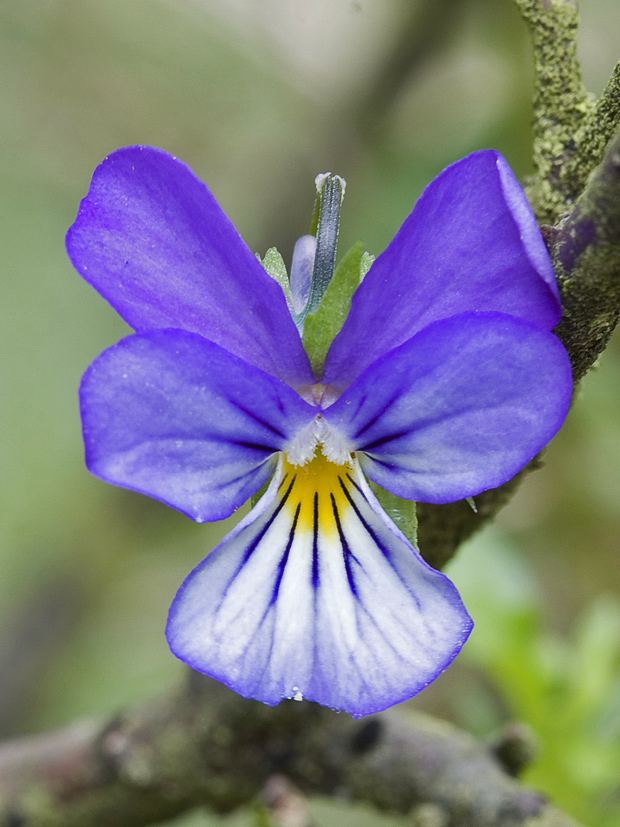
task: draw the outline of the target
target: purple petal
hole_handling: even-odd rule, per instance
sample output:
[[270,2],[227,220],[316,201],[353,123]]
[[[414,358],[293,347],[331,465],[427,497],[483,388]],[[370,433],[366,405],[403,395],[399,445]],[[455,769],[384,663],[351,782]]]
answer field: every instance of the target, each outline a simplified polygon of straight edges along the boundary
[[209,191],[184,163],[160,150],[149,147],[128,147],[109,155],[95,171],[88,195],[82,202],[75,222],[67,234],[67,248],[71,261],[81,275],[98,290],[134,329],[141,332],[157,328],[177,328],[195,332],[292,386],[300,387],[313,381],[307,358],[280,287],[269,277],[238,234]]
[[494,313],[466,314],[434,323],[393,352],[374,363],[323,415],[327,423],[336,430],[353,450],[365,452],[359,457],[363,470],[373,481],[395,494],[408,499],[438,503],[454,501],[499,485],[512,477],[554,436],[567,414],[572,388],[571,368],[565,350],[554,335],[509,316]]
[[91,472],[104,480],[152,496],[176,508],[197,521],[216,520],[229,516],[267,481],[275,469],[274,453],[286,447],[288,441],[316,415],[316,411],[284,384],[197,335],[174,329],[130,336],[100,355],[84,374],[80,394],[87,464]]
[[439,675],[459,652],[473,625],[451,581],[424,562],[379,507],[359,470],[323,462],[332,469],[309,482],[309,468],[282,467],[261,502],[187,578],[171,607],[166,635],[173,653],[190,666],[220,680],[239,693],[273,706],[285,698],[308,699],[358,717],[379,711],[415,695]]
[[495,151],[481,151],[468,156],[444,170],[426,189],[388,248],[378,257],[353,297],[350,314],[328,353],[324,383],[343,389],[376,359],[405,342],[431,322],[467,311],[495,311],[510,314],[549,331],[559,321],[561,310],[558,292],[548,254],[528,201],[505,160]]

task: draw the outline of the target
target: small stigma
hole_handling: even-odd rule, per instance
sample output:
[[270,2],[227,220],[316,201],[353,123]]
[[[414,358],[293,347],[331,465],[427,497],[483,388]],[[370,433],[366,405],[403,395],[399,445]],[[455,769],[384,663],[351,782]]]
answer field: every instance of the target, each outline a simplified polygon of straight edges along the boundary
[[328,172],[318,174],[315,178],[315,186],[318,194],[320,195],[326,182],[331,178],[338,180],[341,190],[340,202],[341,204],[345,194],[346,186],[346,180],[339,175]]

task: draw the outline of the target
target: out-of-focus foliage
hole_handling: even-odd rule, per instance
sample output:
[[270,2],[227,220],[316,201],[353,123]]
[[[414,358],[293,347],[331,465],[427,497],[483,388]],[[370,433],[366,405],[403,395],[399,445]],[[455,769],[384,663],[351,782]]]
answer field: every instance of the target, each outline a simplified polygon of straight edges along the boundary
[[[540,755],[523,776],[526,782],[544,791],[582,821],[593,827],[614,827],[620,818],[620,786],[617,769],[620,764],[620,600],[617,595],[604,595],[595,600],[577,620],[566,636],[551,632],[544,625],[544,601],[532,569],[501,532],[490,530],[466,547],[449,569],[477,623],[463,656],[482,668],[500,697],[509,717],[525,722],[531,726],[539,739]],[[480,724],[479,714],[469,723]]]
[[[503,152],[520,176],[530,171],[531,54],[525,30],[510,0],[264,0],[4,0],[0,5],[0,389],[0,729],[4,734],[60,724],[80,715],[109,710],[158,690],[181,672],[162,638],[167,607],[183,577],[231,526],[198,526],[160,504],[91,479],[83,465],[77,395],[81,373],[96,355],[129,331],[110,308],[70,269],[62,241],[97,163],[110,151],[133,142],[157,145],[183,158],[207,182],[252,249],[262,254],[276,244],[288,261],[295,238],[309,229],[317,172],[336,171],[348,180],[341,227],[341,253],[361,237],[368,251],[379,254],[410,210],[424,185],[445,165],[472,150],[492,146]],[[483,736],[513,716],[527,720],[539,733],[542,753],[527,778],[593,827],[610,827],[618,817],[620,682],[618,667],[620,564],[620,360],[616,343],[587,382],[568,423],[547,455],[547,468],[531,477],[502,517],[500,531],[463,550],[453,571],[477,624],[468,652],[413,704],[446,715]],[[614,0],[582,0],[581,51],[589,87],[599,92],[620,53],[620,5]],[[318,823],[365,824],[363,810],[347,816],[333,804],[315,803]],[[201,812],[174,822],[185,827],[208,823]],[[250,810],[230,823],[253,824]]]

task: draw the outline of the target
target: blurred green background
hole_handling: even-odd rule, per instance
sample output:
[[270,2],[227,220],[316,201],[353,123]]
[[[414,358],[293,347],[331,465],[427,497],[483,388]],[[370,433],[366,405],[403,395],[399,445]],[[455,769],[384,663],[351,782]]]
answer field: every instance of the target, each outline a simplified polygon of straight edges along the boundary
[[[79,716],[113,710],[155,692],[182,673],[162,637],[168,605],[183,577],[225,533],[229,525],[198,526],[162,505],[96,481],[84,469],[76,393],[81,374],[96,354],[128,332],[116,315],[71,269],[64,252],[64,238],[95,167],[108,152],[133,142],[157,145],[181,157],[206,181],[251,248],[261,253],[276,244],[288,260],[295,238],[308,230],[316,173],[331,169],[349,181],[342,219],[341,253],[359,238],[373,254],[385,248],[425,185],[443,166],[477,148],[499,148],[521,177],[530,170],[531,50],[525,28],[510,0],[62,0],[0,0],[0,234],[2,275],[0,287],[0,734],[9,735],[60,725]],[[592,827],[613,827],[620,819],[620,347],[616,340],[587,379],[565,427],[547,452],[545,469],[531,476],[495,526],[465,546],[450,570],[477,624],[471,640],[453,668],[408,706],[444,716],[484,738],[513,718],[529,723],[539,735],[541,753],[524,778]],[[599,93],[620,54],[620,4],[615,0],[583,0],[580,48],[587,87]],[[361,810],[313,802],[314,816],[320,825],[399,823]],[[211,817],[195,812],[174,824],[211,825]],[[229,823],[252,824],[250,810]]]

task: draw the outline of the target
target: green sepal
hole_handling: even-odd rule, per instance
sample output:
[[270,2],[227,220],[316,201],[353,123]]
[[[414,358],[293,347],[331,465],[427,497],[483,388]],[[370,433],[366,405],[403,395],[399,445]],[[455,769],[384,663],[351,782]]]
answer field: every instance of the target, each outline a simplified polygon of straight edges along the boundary
[[376,257],[370,253],[364,252],[361,257],[360,264],[360,284],[370,269]]
[[267,491],[271,481],[270,479],[256,492],[251,496],[250,501],[250,506],[252,510],[255,507]]
[[263,259],[257,252],[256,256],[259,261],[268,274],[279,284],[284,293],[289,311],[293,313],[293,305],[289,277],[285,263],[277,248],[273,247],[267,250]]
[[417,549],[417,529],[418,525],[416,503],[412,501],[401,498],[387,491],[371,481],[368,481],[372,491],[374,493],[383,509],[412,545]]
[[314,375],[318,378],[322,375],[326,356],[331,343],[342,327],[350,309],[351,299],[361,280],[362,242],[358,242],[348,251],[339,264],[318,308],[316,313],[309,315],[304,325],[303,338],[304,347],[309,358]]

